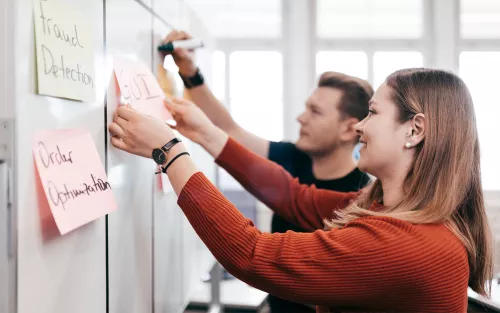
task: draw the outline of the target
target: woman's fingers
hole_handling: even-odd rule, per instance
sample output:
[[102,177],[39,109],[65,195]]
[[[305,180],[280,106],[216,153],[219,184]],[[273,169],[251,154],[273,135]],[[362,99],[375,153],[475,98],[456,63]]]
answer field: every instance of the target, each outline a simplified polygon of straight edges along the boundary
[[112,122],[109,126],[108,128],[110,132],[113,136],[116,136],[120,138],[123,138],[124,134],[124,131],[122,127],[115,122]]
[[171,98],[171,102],[172,102],[180,107],[182,106],[186,106],[191,104],[191,102],[185,99],[177,97],[173,97]]
[[111,136],[111,143],[114,147],[127,152],[130,152],[130,150],[127,146],[124,141],[123,141],[119,138],[117,136],[113,136],[112,138]]
[[113,116],[113,122],[117,124],[118,124],[119,127],[124,128],[126,127],[127,121],[124,119],[118,116],[117,112],[115,112]]
[[172,99],[169,99],[165,98],[164,104],[169,111],[174,117],[175,119],[175,115],[179,114],[181,111],[181,109],[182,105],[176,102],[172,101]]
[[138,113],[129,106],[124,106],[122,105],[121,107],[120,105],[116,111],[116,115],[121,118],[127,121],[134,119],[134,118]]

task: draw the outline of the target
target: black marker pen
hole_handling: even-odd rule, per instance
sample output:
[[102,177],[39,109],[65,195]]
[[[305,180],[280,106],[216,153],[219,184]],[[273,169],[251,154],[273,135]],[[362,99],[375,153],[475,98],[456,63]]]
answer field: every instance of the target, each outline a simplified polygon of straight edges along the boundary
[[180,40],[166,43],[159,46],[158,47],[158,51],[167,52],[171,52],[176,48],[182,48],[190,50],[194,50],[194,49],[203,47],[204,45],[203,41],[200,39],[189,39],[187,40]]

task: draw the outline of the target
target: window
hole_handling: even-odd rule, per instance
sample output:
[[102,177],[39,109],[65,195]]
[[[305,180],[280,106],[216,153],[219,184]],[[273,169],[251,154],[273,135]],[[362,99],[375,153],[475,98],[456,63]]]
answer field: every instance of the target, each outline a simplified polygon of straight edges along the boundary
[[461,26],[461,37],[468,39],[477,39],[500,38],[500,1],[496,0],[461,0],[461,10],[460,14]]
[[376,52],[374,55],[374,88],[376,89],[385,81],[386,77],[395,71],[404,68],[419,67],[423,67],[423,58],[422,53],[413,51],[408,51],[396,52],[390,51],[392,52]]
[[323,72],[330,71],[340,72],[349,75],[368,80],[368,59],[366,53],[362,51],[321,51],[316,54],[316,74],[318,78]]
[[497,177],[500,172],[500,148],[498,145],[497,126],[500,113],[500,107],[498,104],[498,88],[500,81],[498,74],[500,71],[500,51],[492,52],[466,52],[461,53],[459,58],[460,70],[460,74],[470,90],[474,103],[480,142],[481,154],[482,182],[484,190],[500,190],[500,181]]
[[225,56],[224,52],[220,51],[214,51],[212,57],[212,90],[215,96],[223,103],[225,99],[225,69],[226,71],[225,62]]
[[[225,99],[226,71],[225,54],[221,51],[215,51],[212,56],[212,89],[216,97],[228,106],[232,116],[238,124],[252,133],[269,140],[283,140],[283,70],[281,53],[274,51],[235,51],[229,54],[229,99]],[[219,168],[219,186],[224,190],[242,190],[242,186],[225,171]]]
[[418,38],[422,36],[422,0],[351,0],[347,1],[343,0],[318,0],[316,9],[317,19],[317,33],[320,38]]
[[262,38],[275,38],[281,35],[281,0],[185,0],[196,12],[208,27],[211,34],[216,37],[237,38],[245,37]]
[[230,54],[229,61],[230,88],[229,92],[230,96],[230,108],[233,118],[243,127],[249,131],[261,137],[271,140],[281,140],[283,136],[283,80],[282,57],[281,53],[274,51],[237,51]]

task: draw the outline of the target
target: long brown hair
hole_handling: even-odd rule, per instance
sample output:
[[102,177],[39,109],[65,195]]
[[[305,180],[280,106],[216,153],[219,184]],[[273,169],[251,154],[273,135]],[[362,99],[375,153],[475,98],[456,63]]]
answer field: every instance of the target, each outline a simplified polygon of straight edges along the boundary
[[469,279],[469,287],[481,294],[489,297],[493,272],[492,249],[492,237],[486,214],[481,181],[479,144],[473,103],[469,92],[463,81],[455,75],[444,71],[431,69],[406,69],[397,71],[387,78],[386,83],[393,90],[393,99],[397,106],[399,123],[406,122],[419,113],[425,114],[425,139],[417,146],[413,165],[407,175],[404,183],[405,197],[400,203],[377,212],[368,210],[373,202],[382,202],[383,194],[381,181],[376,180],[362,192],[360,196],[351,205],[337,213],[334,219],[324,221],[327,228],[342,227],[354,219],[365,216],[389,216],[416,224],[429,223],[443,223],[462,241],[467,250],[470,274]]

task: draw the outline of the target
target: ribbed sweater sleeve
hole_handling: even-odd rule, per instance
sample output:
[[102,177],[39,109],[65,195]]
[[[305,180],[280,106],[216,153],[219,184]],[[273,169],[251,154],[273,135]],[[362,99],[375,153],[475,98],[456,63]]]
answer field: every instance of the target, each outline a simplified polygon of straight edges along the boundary
[[223,150],[215,162],[222,167],[239,182],[242,186],[279,215],[294,224],[306,230],[312,231],[323,228],[323,218],[333,218],[334,211],[345,208],[358,193],[354,192],[347,193],[328,190],[318,189],[314,186],[302,185],[280,166],[273,162],[261,157],[247,149],[230,137]]

